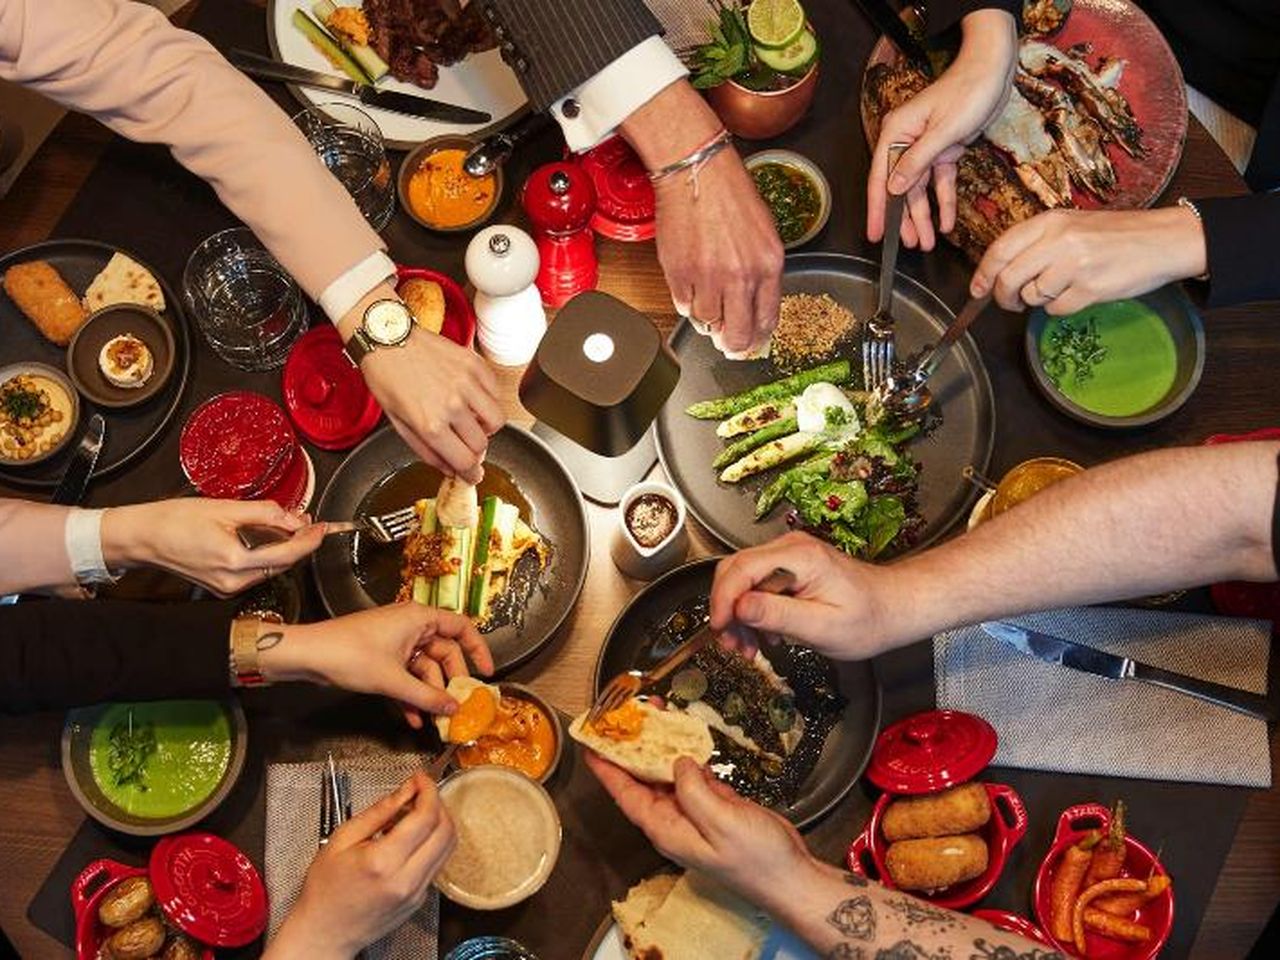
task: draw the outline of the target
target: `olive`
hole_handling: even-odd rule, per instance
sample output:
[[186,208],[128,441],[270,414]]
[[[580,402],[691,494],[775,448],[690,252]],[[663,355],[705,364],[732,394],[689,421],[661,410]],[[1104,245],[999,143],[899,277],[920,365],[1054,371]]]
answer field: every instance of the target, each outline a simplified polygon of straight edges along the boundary
[[746,713],[746,706],[744,698],[737,691],[731,691],[726,695],[722,713],[726,721],[732,723],[741,718]]
[[671,681],[670,690],[672,696],[686,703],[691,703],[699,700],[705,695],[708,684],[707,678],[703,671],[694,666],[677,672]]
[[785,732],[791,730],[796,724],[797,712],[793,697],[787,694],[780,693],[772,697],[768,705],[768,714],[771,723],[778,732]]

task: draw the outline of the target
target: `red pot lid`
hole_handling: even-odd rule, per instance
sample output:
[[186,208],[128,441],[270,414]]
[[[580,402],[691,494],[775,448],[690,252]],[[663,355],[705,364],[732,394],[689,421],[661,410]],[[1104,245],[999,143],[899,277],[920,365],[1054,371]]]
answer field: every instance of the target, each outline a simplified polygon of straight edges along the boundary
[[656,201],[653,186],[641,161],[626,141],[616,135],[578,157],[579,163],[592,180],[596,192],[597,206],[591,221],[591,228],[600,235],[620,241],[642,241],[652,239],[656,232]]
[[157,843],[150,858],[149,875],[160,909],[175,926],[201,943],[216,947],[240,947],[255,941],[266,929],[268,918],[267,894],[259,873],[246,855],[230,842],[209,833],[196,832],[167,837]]
[[283,370],[283,398],[290,417],[304,438],[322,449],[343,450],[354,446],[371,432],[381,418],[382,411],[359,372],[346,357],[340,335],[331,325],[315,327],[300,338],[291,350]]
[[255,497],[276,484],[290,465],[297,446],[296,437],[282,409],[268,397],[248,391],[232,391],[211,398],[193,411],[182,431],[179,444],[180,463],[186,476],[202,495],[209,497],[243,499]]
[[979,716],[959,711],[935,710],[912,715],[890,726],[878,737],[866,775],[881,789],[898,794],[918,794],[935,792],[970,780],[989,764],[996,752],[997,736],[993,727]]

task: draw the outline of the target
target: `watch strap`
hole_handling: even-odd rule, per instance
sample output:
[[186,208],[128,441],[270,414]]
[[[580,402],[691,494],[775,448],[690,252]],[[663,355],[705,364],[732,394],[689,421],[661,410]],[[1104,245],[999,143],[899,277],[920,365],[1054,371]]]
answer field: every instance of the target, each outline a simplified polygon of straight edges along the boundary
[[232,685],[240,687],[262,686],[267,683],[262,674],[260,666],[258,643],[264,621],[256,617],[241,617],[232,621],[230,636],[229,666]]
[[346,341],[343,348],[345,354],[354,367],[359,368],[361,361],[374,350],[374,345],[367,339],[362,326],[356,328],[352,335]]

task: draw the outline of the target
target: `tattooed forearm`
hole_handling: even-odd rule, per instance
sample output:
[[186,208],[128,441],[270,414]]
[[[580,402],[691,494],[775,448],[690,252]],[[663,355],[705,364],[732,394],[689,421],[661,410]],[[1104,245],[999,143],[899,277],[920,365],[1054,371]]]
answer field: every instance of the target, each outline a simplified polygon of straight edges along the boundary
[[869,897],[863,895],[841,902],[828,917],[828,923],[845,936],[859,940],[874,940],[876,932],[876,918],[875,909]]
[[869,960],[865,951],[861,946],[846,942],[837,944],[837,945],[825,955],[824,960]]
[[1034,947],[1021,952],[1017,949],[1004,945],[991,944],[981,937],[974,941],[974,947],[977,952],[971,955],[970,960],[1065,960],[1062,954],[1056,951]]
[[940,933],[950,931],[956,928],[961,918],[951,911],[911,897],[898,896],[886,898],[885,905],[900,917],[908,928],[926,925]]
[[922,944],[903,939],[887,948],[879,950],[876,954],[875,960],[950,960],[950,950],[944,947],[933,950],[926,949]]
[[858,887],[865,887],[869,885],[868,878],[860,874],[850,871],[846,871],[843,875],[844,880],[848,885]]

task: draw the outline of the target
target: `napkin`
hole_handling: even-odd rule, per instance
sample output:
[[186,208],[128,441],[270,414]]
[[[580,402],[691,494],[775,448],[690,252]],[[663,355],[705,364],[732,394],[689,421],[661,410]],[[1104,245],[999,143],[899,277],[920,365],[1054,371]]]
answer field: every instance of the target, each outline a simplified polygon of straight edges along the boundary
[[[1262,787],[1272,784],[1266,723],[1221,707],[1137,681],[1113,681],[1030,657],[970,626],[940,634],[933,639],[937,707],[975,712],[994,726],[1000,738],[995,765],[1083,774]],[[1114,608],[1076,608],[1011,618],[1016,623],[1166,669],[1258,693],[1266,692],[1271,625],[1266,621]]]
[[[307,869],[317,852],[319,837],[319,793],[324,762],[270,764],[267,770],[265,868],[270,904],[270,932],[273,937],[300,893]],[[353,813],[358,813],[404,782],[414,771],[422,768],[421,756],[401,753],[341,759],[338,767],[349,772]],[[434,960],[438,957],[439,899],[433,887],[424,905],[402,927],[363,950],[364,960]]]
[[645,0],[653,16],[663,25],[664,39],[669,47],[677,52],[707,43],[711,39],[709,26],[716,18],[716,12],[707,0]]

